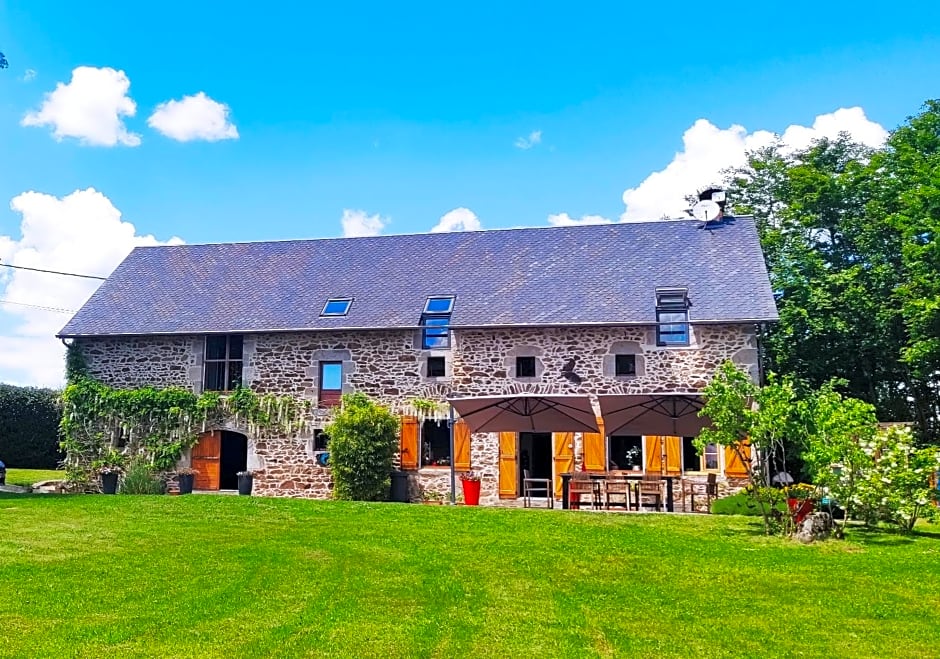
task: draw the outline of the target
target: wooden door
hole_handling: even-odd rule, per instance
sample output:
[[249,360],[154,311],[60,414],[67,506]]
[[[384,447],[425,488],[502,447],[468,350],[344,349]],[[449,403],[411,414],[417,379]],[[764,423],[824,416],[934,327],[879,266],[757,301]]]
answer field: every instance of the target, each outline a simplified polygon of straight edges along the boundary
[[607,472],[606,444],[605,438],[606,436],[603,421],[598,417],[597,421],[599,429],[599,433],[592,433],[588,432],[582,433],[584,464],[584,470],[591,472]]
[[400,443],[400,468],[403,470],[413,470],[418,469],[419,463],[418,421],[417,417],[411,416],[401,416]]
[[220,480],[221,431],[212,431],[200,434],[197,444],[192,448],[191,457],[191,465],[196,471],[193,488],[203,490],[219,490]]
[[454,467],[456,471],[465,472],[471,470],[471,434],[468,425],[462,419],[456,421],[453,426],[454,444]]
[[519,480],[518,471],[517,449],[518,439],[517,434],[513,432],[499,432],[499,467],[498,486],[500,498],[516,498],[518,494],[518,484]]
[[646,456],[646,472],[651,474],[670,475],[679,475],[681,471],[681,437],[673,436],[644,436]]
[[553,433],[554,449],[553,455],[554,469],[554,483],[555,497],[559,500],[562,496],[562,484],[561,473],[573,473],[575,467],[574,452],[574,432],[565,432],[563,433]]

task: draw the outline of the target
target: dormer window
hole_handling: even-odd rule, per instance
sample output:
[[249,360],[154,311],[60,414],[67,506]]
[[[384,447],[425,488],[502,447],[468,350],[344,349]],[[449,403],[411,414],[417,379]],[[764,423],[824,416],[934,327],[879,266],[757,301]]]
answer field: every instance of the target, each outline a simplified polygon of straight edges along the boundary
[[656,298],[657,345],[664,346],[689,346],[689,310],[688,288],[656,288]]
[[320,314],[322,316],[346,316],[353,300],[352,298],[329,298]]
[[422,330],[422,349],[445,349],[450,347],[450,321],[454,303],[454,296],[432,296],[427,298],[421,320]]

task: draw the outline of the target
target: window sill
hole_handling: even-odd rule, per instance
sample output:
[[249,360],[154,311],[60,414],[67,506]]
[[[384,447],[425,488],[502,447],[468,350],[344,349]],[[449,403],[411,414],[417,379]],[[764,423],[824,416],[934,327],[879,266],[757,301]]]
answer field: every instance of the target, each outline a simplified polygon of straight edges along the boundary
[[449,473],[450,466],[423,466],[418,469],[419,475],[438,475],[442,473]]

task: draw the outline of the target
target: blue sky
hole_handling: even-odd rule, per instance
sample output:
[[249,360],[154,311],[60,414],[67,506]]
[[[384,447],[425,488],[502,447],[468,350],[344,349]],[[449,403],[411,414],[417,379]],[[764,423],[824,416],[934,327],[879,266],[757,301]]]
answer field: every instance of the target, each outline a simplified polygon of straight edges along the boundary
[[[105,275],[141,235],[198,242],[340,236],[344,209],[362,233],[362,218],[377,216],[371,230],[392,233],[428,231],[453,209],[464,209],[457,227],[543,226],[552,221],[613,220],[632,213],[623,192],[634,189],[632,216],[671,214],[676,206],[663,189],[680,199],[728,163],[756,131],[783,132],[813,123],[843,108],[862,108],[822,122],[878,139],[876,125],[891,129],[940,91],[940,5],[896,2],[889,8],[859,3],[722,3],[471,4],[362,2],[346,7],[316,3],[67,3],[38,0],[0,0],[0,47],[11,64],[0,76],[0,259]],[[119,117],[129,135],[139,135],[140,145],[93,146],[77,137],[53,138],[54,122],[23,126],[27,113],[39,113],[58,83],[69,84],[77,66],[123,71],[137,113]],[[34,368],[37,352],[68,316],[0,304],[0,381],[51,383],[55,367]],[[226,112],[227,139],[178,141],[147,124],[159,104],[201,93]],[[76,309],[91,290],[19,274],[0,281],[0,298]],[[101,193],[76,210],[53,202],[90,187]],[[94,224],[108,201],[131,231],[116,218]],[[77,237],[55,240],[56,228],[67,224]],[[98,233],[99,239],[83,244],[81,233]],[[659,189],[647,178],[661,171]],[[21,197],[28,190],[49,196]]]

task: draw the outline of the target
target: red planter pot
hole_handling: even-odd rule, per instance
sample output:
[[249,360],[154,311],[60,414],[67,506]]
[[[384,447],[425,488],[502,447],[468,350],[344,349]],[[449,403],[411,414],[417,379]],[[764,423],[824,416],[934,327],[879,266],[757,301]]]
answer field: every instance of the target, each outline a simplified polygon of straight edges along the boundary
[[461,480],[465,504],[475,506],[479,505],[481,486],[481,481]]
[[787,503],[790,513],[795,519],[795,524],[800,525],[805,518],[814,511],[814,502],[810,499],[801,500],[793,498],[788,498]]

